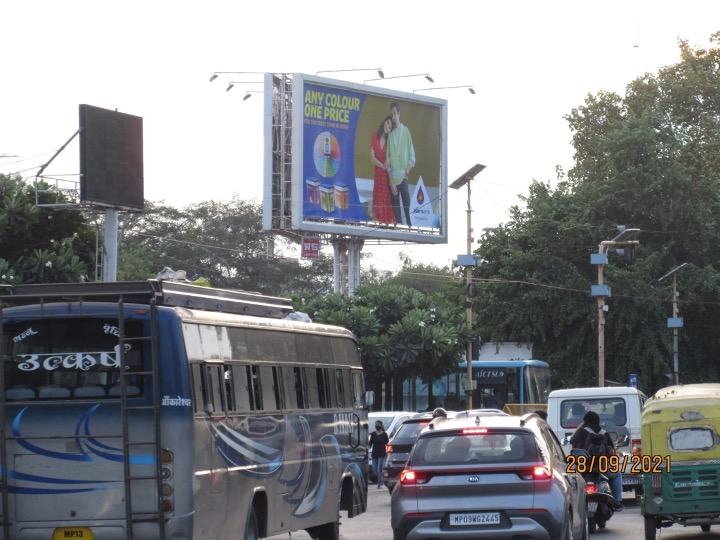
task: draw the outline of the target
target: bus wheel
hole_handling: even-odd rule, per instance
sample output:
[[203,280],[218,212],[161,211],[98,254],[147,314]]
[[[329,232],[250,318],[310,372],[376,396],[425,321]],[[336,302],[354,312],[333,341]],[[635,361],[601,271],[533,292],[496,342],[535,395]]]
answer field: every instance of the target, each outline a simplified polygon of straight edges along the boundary
[[258,540],[259,538],[258,523],[256,513],[254,507],[255,506],[251,506],[246,526],[245,535],[245,540]]

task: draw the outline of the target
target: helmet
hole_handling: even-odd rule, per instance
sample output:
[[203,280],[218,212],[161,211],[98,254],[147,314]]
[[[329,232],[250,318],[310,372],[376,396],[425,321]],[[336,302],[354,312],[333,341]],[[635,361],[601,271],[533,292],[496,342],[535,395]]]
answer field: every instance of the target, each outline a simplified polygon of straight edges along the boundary
[[447,413],[445,409],[441,407],[437,407],[439,408],[434,409],[432,413],[432,418],[436,418],[440,417],[447,418]]

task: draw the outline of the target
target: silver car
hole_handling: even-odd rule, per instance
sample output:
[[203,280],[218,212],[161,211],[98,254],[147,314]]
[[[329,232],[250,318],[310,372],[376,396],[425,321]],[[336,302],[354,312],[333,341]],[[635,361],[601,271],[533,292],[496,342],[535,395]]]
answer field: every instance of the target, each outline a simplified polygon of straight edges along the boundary
[[561,445],[547,423],[533,413],[522,417],[494,415],[435,420],[420,433],[391,497],[391,522],[394,540],[503,538],[511,537],[554,540],[588,539],[584,480],[579,474],[566,472],[565,458]]

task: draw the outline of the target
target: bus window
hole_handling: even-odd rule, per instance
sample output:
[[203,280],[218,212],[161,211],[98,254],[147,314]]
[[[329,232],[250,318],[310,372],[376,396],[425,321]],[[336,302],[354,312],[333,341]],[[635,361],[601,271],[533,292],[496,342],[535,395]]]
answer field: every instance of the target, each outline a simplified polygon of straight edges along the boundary
[[328,390],[326,382],[323,371],[323,368],[315,368],[318,393],[318,403],[321,408],[329,408]]
[[247,386],[247,390],[250,406],[250,410],[262,410],[262,404],[260,383],[259,376],[259,370],[258,366],[253,365],[249,366],[246,366]]
[[239,412],[247,412],[251,410],[250,405],[250,395],[248,388],[247,366],[239,365],[233,365],[230,367],[232,375],[233,390],[235,398],[236,410]]
[[346,406],[345,395],[345,387],[343,379],[343,374],[341,369],[335,369],[335,383],[336,387],[337,397],[338,406],[342,408]]
[[119,336],[120,332],[117,319],[89,318],[70,318],[71,319],[36,320],[30,323],[11,323],[3,326],[4,341],[5,345],[3,366],[6,391],[13,390],[6,398],[13,399],[13,392],[23,391],[17,395],[23,399],[93,399],[119,396],[119,366],[124,359],[128,395],[138,396],[143,394],[143,381],[140,375],[130,375],[135,371],[142,371],[145,351],[143,343],[135,339],[144,335],[143,321],[131,320],[124,321],[125,342],[124,355],[120,354]]
[[191,365],[191,370],[193,390],[193,394],[194,412],[197,414],[204,413],[204,401],[203,382],[204,378],[201,372],[202,372],[203,364],[195,363]]
[[274,370],[275,368],[268,366],[263,366],[259,368],[260,384],[261,384],[262,410],[280,410],[281,408],[277,393],[275,391],[275,380],[276,378]]
[[282,368],[273,365],[272,370],[272,388],[275,398],[276,408],[283,411],[286,407],[285,402],[285,395],[283,381],[283,377]]
[[249,358],[247,346],[246,331],[244,328],[234,327],[230,327],[227,329],[231,358],[235,360],[248,360]]
[[196,390],[196,412],[202,412],[209,414],[217,415],[223,413],[223,405],[221,385],[220,367],[215,365],[199,364],[194,364],[198,369],[193,369],[194,381],[193,383]]
[[199,325],[199,336],[203,359],[220,359],[222,358],[220,350],[220,343],[218,339],[218,333],[221,327],[217,327],[208,325]]
[[247,348],[250,360],[255,360],[259,359],[269,361],[278,360],[275,356],[275,349],[273,343],[273,339],[278,334],[261,330],[250,329],[246,329]]
[[353,370],[352,374],[352,378],[353,406],[358,408],[363,406],[364,398],[364,381],[361,373]]
[[334,363],[341,365],[349,365],[356,364],[359,356],[359,352],[356,344],[352,340],[337,338],[333,338],[329,341],[332,348],[332,354],[334,358]]
[[309,409],[320,408],[320,401],[318,389],[318,382],[314,368],[304,368],[304,371],[307,395],[307,403]]
[[298,404],[297,392],[295,386],[295,374],[293,368],[285,366],[278,368],[281,375],[280,379],[282,383],[282,388],[281,393],[283,396],[284,407],[291,409],[301,408]]
[[279,332],[274,334],[272,342],[273,341],[275,352],[274,356],[276,360],[285,363],[297,363],[296,337],[294,334],[287,332]]
[[337,397],[336,390],[332,376],[334,371],[329,368],[323,368],[323,374],[325,379],[325,383],[327,390],[329,407],[333,408],[337,407],[338,403]]
[[298,367],[293,368],[294,375],[295,391],[296,399],[296,404],[298,409],[307,409],[305,397],[306,394],[302,368]]
[[218,416],[223,413],[225,409],[224,404],[224,381],[221,372],[223,366],[214,365],[210,364],[205,367],[206,378],[206,382],[205,386],[206,396],[204,401],[206,406],[211,405],[205,410]]
[[226,403],[228,412],[235,412],[239,409],[237,407],[236,396],[234,388],[234,381],[232,377],[232,371],[229,366],[225,366],[223,372],[223,378],[225,398]]

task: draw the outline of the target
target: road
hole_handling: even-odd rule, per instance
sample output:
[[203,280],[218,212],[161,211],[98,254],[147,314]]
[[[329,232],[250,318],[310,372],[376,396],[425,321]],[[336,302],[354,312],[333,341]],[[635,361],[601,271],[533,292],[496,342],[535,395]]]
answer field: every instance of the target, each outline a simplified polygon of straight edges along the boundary
[[[392,531],[390,527],[390,496],[386,489],[377,490],[373,487],[369,491],[367,512],[362,515],[352,519],[343,518],[341,522],[341,540],[392,540]],[[624,511],[614,515],[603,530],[599,530],[589,538],[593,540],[639,540],[644,538],[644,528],[639,506],[635,504],[633,499],[626,498]],[[669,528],[658,530],[657,540],[715,540],[720,539],[720,526],[714,526],[709,533],[702,533],[699,527],[691,527],[685,528],[676,524]],[[304,540],[309,540],[309,535],[303,531],[294,533],[290,536],[286,534],[272,537],[272,540],[286,540],[290,538]]]

